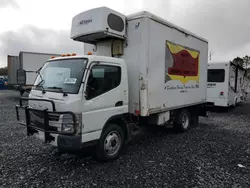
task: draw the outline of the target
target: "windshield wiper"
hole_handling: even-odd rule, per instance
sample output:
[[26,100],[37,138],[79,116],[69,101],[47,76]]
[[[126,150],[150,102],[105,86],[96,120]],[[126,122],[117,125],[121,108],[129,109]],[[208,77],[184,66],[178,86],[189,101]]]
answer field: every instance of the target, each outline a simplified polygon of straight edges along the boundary
[[39,84],[43,83],[41,82],[35,86],[37,87],[35,88],[41,88],[42,89],[42,93],[45,94],[46,92],[43,86]]
[[54,86],[52,87],[48,87],[48,89],[56,89],[63,93],[63,96],[67,96],[69,95],[65,92],[64,91],[61,87],[58,87]]
[[42,93],[44,94],[46,92],[43,86],[42,85],[42,84],[44,81],[42,76],[38,70],[37,74],[38,73],[41,79],[41,80],[36,86],[37,89],[38,87],[42,88]]

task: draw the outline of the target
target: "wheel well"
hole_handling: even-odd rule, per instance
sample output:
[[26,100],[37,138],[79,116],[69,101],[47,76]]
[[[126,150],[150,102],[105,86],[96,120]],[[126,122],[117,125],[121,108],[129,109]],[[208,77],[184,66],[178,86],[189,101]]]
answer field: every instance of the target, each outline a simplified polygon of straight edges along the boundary
[[109,125],[110,124],[114,124],[121,127],[122,128],[124,132],[125,140],[129,139],[128,138],[128,129],[124,120],[123,116],[122,115],[120,116],[111,117],[105,124],[103,128],[104,131]]
[[196,105],[194,106],[187,107],[179,109],[178,109],[174,111],[174,116],[179,116],[177,115],[183,111],[183,110],[187,110],[190,114],[192,116],[198,116],[206,114],[205,111],[206,107],[205,109],[205,105]]

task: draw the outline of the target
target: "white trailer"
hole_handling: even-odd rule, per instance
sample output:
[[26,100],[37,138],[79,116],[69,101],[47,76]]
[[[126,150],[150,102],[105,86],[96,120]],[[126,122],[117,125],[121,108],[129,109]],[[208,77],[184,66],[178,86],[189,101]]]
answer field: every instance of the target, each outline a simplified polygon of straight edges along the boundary
[[21,101],[28,100],[30,106],[17,106],[17,114],[19,108],[26,108],[26,125],[28,134],[33,135],[63,150],[78,150],[89,144],[96,144],[97,158],[104,160],[112,160],[118,156],[125,142],[129,140],[136,130],[142,125],[151,124],[162,126],[172,124],[175,130],[182,132],[189,130],[193,125],[197,124],[200,116],[206,116],[207,68],[208,45],[207,41],[148,12],[141,12],[127,17],[106,7],[102,7],[84,12],[75,16],[72,21],[71,39],[86,43],[85,49],[87,55],[55,58],[48,60],[40,72],[41,76],[37,78],[35,85],[28,98],[22,98]]
[[237,66],[236,64],[228,62],[224,62],[226,63],[209,63],[208,68],[208,76],[207,81],[208,79],[207,90],[207,101],[208,105],[223,107],[235,106],[240,102],[244,100],[245,96],[245,69],[240,66]]
[[30,91],[32,86],[34,85],[35,80],[37,76],[37,71],[42,67],[45,62],[53,56],[59,56],[59,54],[40,53],[34,52],[27,52],[21,51],[19,54],[19,68],[16,73],[14,71],[13,74],[16,74],[18,88],[20,91],[21,96],[25,91]]

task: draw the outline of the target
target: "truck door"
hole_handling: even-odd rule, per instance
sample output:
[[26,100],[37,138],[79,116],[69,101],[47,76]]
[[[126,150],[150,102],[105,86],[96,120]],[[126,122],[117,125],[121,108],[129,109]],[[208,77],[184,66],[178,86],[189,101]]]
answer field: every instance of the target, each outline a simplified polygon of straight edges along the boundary
[[83,107],[83,132],[83,142],[89,141],[84,139],[90,139],[88,134],[91,134],[97,137],[97,138],[92,137],[91,139],[98,139],[103,127],[108,120],[112,117],[118,115],[128,112],[128,108],[127,81],[127,77],[121,66],[107,63],[101,63],[99,64],[93,64],[91,67],[87,76],[87,81],[85,85],[85,90],[86,100]]
[[235,70],[236,72],[235,66],[230,65],[229,74],[229,97],[228,102],[229,100],[229,104],[234,104],[234,101],[237,95],[237,92],[235,92],[235,89],[237,82],[235,78],[236,77],[236,73]]

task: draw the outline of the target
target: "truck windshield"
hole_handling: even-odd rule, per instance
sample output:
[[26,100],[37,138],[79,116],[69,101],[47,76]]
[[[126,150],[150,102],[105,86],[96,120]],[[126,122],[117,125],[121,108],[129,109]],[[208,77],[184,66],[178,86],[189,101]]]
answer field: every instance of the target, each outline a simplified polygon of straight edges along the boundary
[[208,75],[207,82],[224,82],[225,78],[225,70],[223,69],[209,69],[208,71]]
[[55,60],[46,62],[40,72],[40,76],[39,74],[35,82],[35,89],[38,90],[52,90],[55,92],[62,92],[67,93],[76,94],[80,91],[79,90],[83,77],[84,73],[88,60],[89,59],[81,58],[74,58],[76,59],[71,59]]

